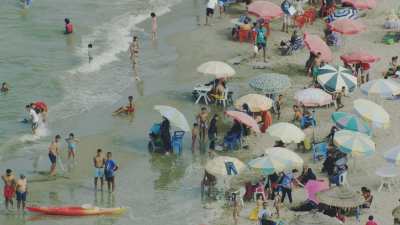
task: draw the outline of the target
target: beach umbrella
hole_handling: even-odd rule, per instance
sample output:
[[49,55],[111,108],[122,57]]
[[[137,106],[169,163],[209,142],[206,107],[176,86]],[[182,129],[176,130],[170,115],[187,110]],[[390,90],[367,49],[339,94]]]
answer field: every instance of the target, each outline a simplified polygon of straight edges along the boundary
[[360,193],[355,192],[344,186],[337,186],[339,187],[334,187],[328,190],[323,191],[318,193],[316,193],[317,200],[321,203],[325,204],[326,205],[341,208],[356,208],[363,204],[364,201]]
[[200,65],[197,69],[197,71],[206,75],[214,75],[217,79],[222,78],[233,77],[231,76],[235,75],[235,70],[229,65],[223,62],[217,61],[210,61]]
[[352,19],[354,20],[359,18],[359,15],[358,10],[350,7],[346,7],[348,8],[343,8],[335,10],[335,11],[326,18],[326,22],[329,23],[339,19]]
[[316,203],[317,204],[319,204],[318,199],[317,201],[316,196],[315,194],[322,191],[327,190],[329,189],[329,185],[328,182],[324,181],[314,180],[309,180],[304,187],[305,191],[306,189],[307,197],[308,199]]
[[[219,156],[210,160],[206,163],[205,170],[209,173],[215,176],[223,176],[236,175],[241,173],[246,169],[246,165],[241,161],[238,159],[233,157],[223,156]],[[236,170],[237,174],[236,174],[228,168],[232,164],[235,170]]]
[[304,140],[305,136],[305,133],[299,128],[293,124],[285,122],[282,122],[274,124],[267,129],[267,133],[272,136],[275,137],[279,138],[282,142],[287,143],[299,143]]
[[307,107],[317,107],[327,105],[332,103],[332,96],[324,91],[320,89],[316,88],[308,88],[296,92],[294,98],[299,105],[303,105]]
[[190,131],[190,127],[184,115],[179,111],[175,108],[170,106],[161,105],[158,105],[154,106],[154,109],[160,112],[161,115],[166,118],[170,121],[171,125],[179,128],[186,132],[188,132]]
[[348,4],[353,6],[354,8],[362,10],[368,9],[372,9],[376,7],[377,3],[376,0],[342,0],[342,4]]
[[230,117],[247,126],[253,130],[258,133],[260,133],[260,130],[256,121],[250,116],[245,113],[238,111],[226,111],[225,114]]
[[333,58],[332,53],[330,49],[324,40],[322,40],[319,36],[306,33],[304,35],[304,42],[307,48],[314,54],[321,53],[321,58],[324,62],[328,62],[332,61]]
[[358,34],[366,30],[366,26],[360,21],[359,20],[347,19],[338,19],[340,20],[336,20],[328,24],[328,26],[332,31],[337,32],[343,35],[351,35]]
[[251,112],[256,112],[265,111],[269,109],[273,106],[273,100],[269,98],[264,95],[256,94],[250,94],[243,96],[236,100],[234,104],[234,105],[236,109],[241,110],[243,105],[243,104],[247,104],[249,107]]
[[369,95],[378,95],[382,97],[389,98],[398,95],[400,95],[400,84],[391,79],[378,79],[374,80],[371,80],[368,82],[361,85],[361,90],[364,94]]
[[347,54],[341,55],[340,58],[343,62],[350,64],[367,63],[374,63],[380,60],[380,58],[378,57],[363,51],[356,51]]
[[309,212],[296,215],[295,216],[289,223],[288,225],[338,225],[342,224],[339,220],[334,217],[332,217],[325,215],[325,214],[314,211],[309,211]]
[[386,161],[399,165],[400,163],[400,145],[397,146],[384,153],[384,157]]
[[248,5],[247,10],[248,8],[248,13],[268,20],[280,17],[283,15],[283,12],[279,6],[271,2],[267,1],[255,1]]
[[288,76],[286,75],[274,73],[269,73],[265,74],[262,74],[250,80],[249,83],[250,87],[258,91],[260,91],[267,94],[271,94],[280,93],[285,91],[291,86],[291,82]]
[[345,112],[335,112],[331,114],[331,118],[332,120],[338,128],[348,130],[355,131],[367,134],[371,134],[371,130],[367,123],[358,117],[356,115]]
[[292,151],[284,148],[276,147],[272,147],[274,148],[269,148],[265,151],[265,155],[261,157],[252,160],[248,162],[249,167],[254,170],[262,173],[266,175],[271,174],[275,172],[280,172],[288,170],[296,169],[300,169],[303,165],[303,159],[298,155]]
[[330,92],[342,91],[342,87],[345,87],[347,92],[353,92],[357,84],[357,77],[353,76],[351,71],[345,68],[340,66],[334,67],[330,65],[325,65],[318,70],[317,79],[318,83],[326,90]]
[[355,156],[368,156],[372,155],[375,151],[375,144],[368,135],[359,132],[347,130],[340,130],[335,133],[333,141],[336,147],[337,146],[338,147],[340,151],[347,154],[351,154]]
[[354,112],[358,115],[363,119],[372,124],[373,127],[384,128],[385,128],[389,127],[390,123],[390,117],[389,115],[384,108],[377,104],[371,101],[364,99],[358,99],[353,102]]

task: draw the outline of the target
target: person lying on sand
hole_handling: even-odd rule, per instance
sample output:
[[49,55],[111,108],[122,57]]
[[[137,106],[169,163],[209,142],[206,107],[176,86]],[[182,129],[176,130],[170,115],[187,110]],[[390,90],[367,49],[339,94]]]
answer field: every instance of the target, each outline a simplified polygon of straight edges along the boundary
[[132,114],[135,110],[135,105],[133,101],[133,96],[129,96],[128,99],[128,105],[124,106],[122,106],[115,111],[113,112],[113,116],[119,115],[122,114],[128,115]]

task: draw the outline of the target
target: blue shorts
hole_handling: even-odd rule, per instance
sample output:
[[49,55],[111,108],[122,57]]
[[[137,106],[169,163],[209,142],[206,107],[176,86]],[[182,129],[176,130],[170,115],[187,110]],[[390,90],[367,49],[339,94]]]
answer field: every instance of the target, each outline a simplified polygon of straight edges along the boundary
[[69,143],[68,146],[68,150],[73,151],[75,152],[76,150],[76,144],[74,143]]
[[17,202],[18,201],[26,201],[27,192],[18,192],[17,190],[16,195]]
[[95,175],[94,173],[95,178],[103,178],[104,176],[104,168],[95,168]]
[[52,164],[56,164],[57,158],[57,156],[51,153],[48,154],[50,160]]

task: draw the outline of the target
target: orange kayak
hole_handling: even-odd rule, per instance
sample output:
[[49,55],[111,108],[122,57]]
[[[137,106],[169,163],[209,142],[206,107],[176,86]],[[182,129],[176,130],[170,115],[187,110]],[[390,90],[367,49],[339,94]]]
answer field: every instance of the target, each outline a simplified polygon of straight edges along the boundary
[[31,212],[39,213],[49,215],[71,216],[81,216],[102,215],[114,215],[123,214],[126,210],[127,209],[122,207],[114,208],[110,208],[88,207],[76,206],[54,207],[40,207],[33,206],[29,207],[26,207],[27,210]]

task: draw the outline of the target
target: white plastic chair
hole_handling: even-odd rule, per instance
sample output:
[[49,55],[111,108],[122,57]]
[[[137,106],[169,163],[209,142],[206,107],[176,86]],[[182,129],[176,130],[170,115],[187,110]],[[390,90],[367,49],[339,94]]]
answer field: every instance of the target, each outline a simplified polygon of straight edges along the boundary
[[347,171],[339,175],[339,185],[344,185],[349,186],[348,182],[347,181]]
[[226,103],[228,99],[228,95],[229,91],[228,88],[225,88],[222,98],[217,99],[216,102],[218,104],[222,104],[224,108],[226,107]]

